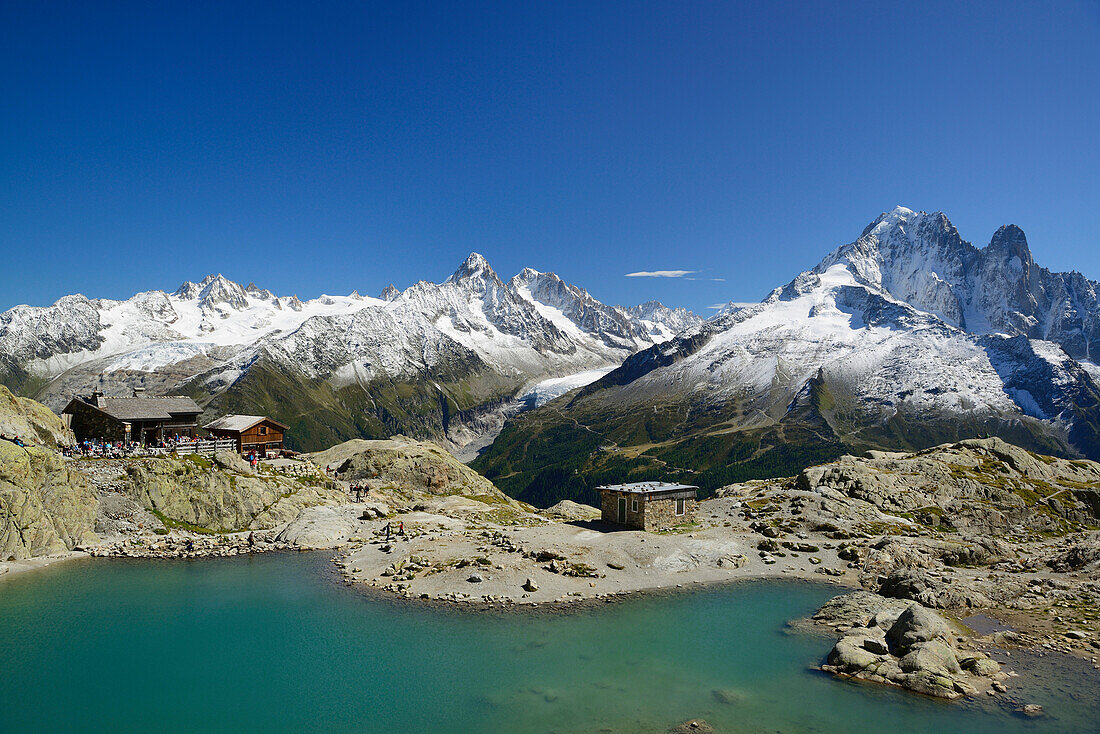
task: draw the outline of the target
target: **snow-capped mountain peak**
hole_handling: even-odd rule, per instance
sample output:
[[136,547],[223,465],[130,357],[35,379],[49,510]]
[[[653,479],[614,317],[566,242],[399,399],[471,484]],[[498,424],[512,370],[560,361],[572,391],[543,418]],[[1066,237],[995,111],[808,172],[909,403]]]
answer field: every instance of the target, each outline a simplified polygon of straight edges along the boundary
[[1019,258],[1022,265],[1035,264],[1024,233],[1019,227],[1013,224],[1001,226],[994,234],[987,249],[989,255],[1009,260],[1014,257]]
[[975,334],[1003,333],[1056,342],[1075,358],[1093,361],[1100,358],[1100,285],[1076,273],[1053,273],[1035,263],[1023,231],[1016,225],[1001,226],[986,247],[979,249],[963,239],[943,212],[926,213],[898,207],[874,220],[856,241],[836,249],[810,272],[820,274],[837,264],[843,264],[859,282],[887,293],[891,297],[939,317],[947,323]]
[[236,310],[242,310],[248,308],[248,295],[241,285],[226,278],[220,274],[209,276],[203,280],[197,296],[200,306],[207,308],[214,308],[224,305]]
[[477,279],[489,281],[495,285],[504,286],[499,277],[490,265],[486,258],[478,253],[472,252],[453,274],[445,282],[452,283]]
[[1100,286],[1078,274],[1052,273],[1035,265],[1022,231],[1012,225],[999,229],[988,246],[979,250],[961,238],[946,216],[899,207],[876,218],[855,241],[833,250],[820,264],[777,289],[759,304],[724,310],[695,330],[685,330],[668,342],[630,356],[622,367],[585,389],[576,400],[577,410],[626,416],[654,405],[681,405],[685,415],[713,414],[725,430],[757,428],[793,420],[857,448],[920,447],[955,438],[992,433],[1029,446],[1100,457],[1100,371],[1089,355],[1100,354]]
[[[441,370],[453,380],[475,379],[495,390],[493,400],[543,380],[614,367],[632,353],[671,335],[668,324],[652,324],[598,302],[586,290],[563,283],[557,276],[526,269],[506,286],[483,256],[473,252],[450,278],[439,284],[422,281],[401,292],[391,284],[379,298],[325,295],[304,302],[295,296],[279,296],[252,283],[245,287],[219,274],[184,283],[172,294],[151,290],[124,301],[96,300],[71,295],[44,309],[22,306],[0,314],[0,379],[18,386],[29,375],[50,384],[37,396],[58,409],[74,394],[102,385],[152,384],[159,391],[176,389],[189,380],[189,390],[206,390],[216,397],[261,364],[276,364],[283,374],[330,382],[334,386],[365,385],[378,378],[418,381]],[[538,298],[519,284],[539,280],[548,292]]]

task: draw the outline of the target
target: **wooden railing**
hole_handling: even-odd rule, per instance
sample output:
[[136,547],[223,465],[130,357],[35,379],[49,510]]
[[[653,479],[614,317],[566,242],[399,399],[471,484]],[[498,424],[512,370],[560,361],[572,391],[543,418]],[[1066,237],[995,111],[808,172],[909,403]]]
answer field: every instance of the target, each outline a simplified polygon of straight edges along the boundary
[[145,449],[146,453],[155,455],[176,453],[185,454],[212,455],[217,452],[223,451],[236,452],[236,441],[232,439],[219,439],[217,440],[198,440],[191,442],[181,442],[169,447]]

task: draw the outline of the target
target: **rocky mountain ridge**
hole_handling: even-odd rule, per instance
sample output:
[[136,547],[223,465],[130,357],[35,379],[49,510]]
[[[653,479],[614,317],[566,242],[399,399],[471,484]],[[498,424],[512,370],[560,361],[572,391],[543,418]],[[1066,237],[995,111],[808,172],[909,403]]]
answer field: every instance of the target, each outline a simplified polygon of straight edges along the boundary
[[[700,483],[708,489],[739,479],[789,473],[844,453],[878,449],[919,449],[952,440],[993,435],[1044,453],[1100,458],[1100,367],[1087,360],[1099,311],[1096,283],[1076,274],[1051,273],[1035,265],[1019,228],[1003,226],[981,251],[963,240],[943,213],[928,214],[899,207],[875,219],[861,235],[756,304],[732,306],[702,324],[626,359],[623,365],[567,400],[517,417],[477,465],[492,478],[507,476],[508,491],[532,501],[551,503],[565,497],[591,502],[589,477],[614,472]],[[565,448],[554,463],[582,469],[560,494],[541,496],[558,478],[554,467],[527,461],[550,441]]]
[[997,230],[986,247],[980,249],[963,240],[943,212],[929,214],[898,207],[874,220],[856,241],[837,249],[812,271],[820,275],[836,264],[845,264],[860,282],[876,288],[969,333],[1019,335],[1056,343],[1074,359],[1094,362],[1100,353],[1100,285],[1077,272],[1055,273],[1036,264],[1023,231],[1015,225],[1004,225]]
[[[0,314],[0,381],[18,393],[31,395],[59,411],[72,395],[98,388],[112,395],[142,384],[153,394],[180,392],[192,395],[213,412],[268,412],[291,424],[306,421],[295,434],[308,449],[359,436],[383,437],[402,430],[462,443],[460,424],[473,424],[479,415],[543,380],[616,365],[633,352],[668,338],[674,331],[701,321],[690,313],[653,304],[635,315],[625,308],[607,306],[552,274],[527,269],[505,284],[481,255],[474,253],[446,280],[439,284],[420,281],[401,292],[391,286],[379,298],[324,295],[305,303],[294,296],[280,297],[253,284],[243,286],[218,275],[183,284],[174,292],[148,291],[123,302],[68,295],[49,307],[18,306]],[[327,423],[298,415],[295,399],[332,407]],[[278,397],[265,404],[260,392]]]

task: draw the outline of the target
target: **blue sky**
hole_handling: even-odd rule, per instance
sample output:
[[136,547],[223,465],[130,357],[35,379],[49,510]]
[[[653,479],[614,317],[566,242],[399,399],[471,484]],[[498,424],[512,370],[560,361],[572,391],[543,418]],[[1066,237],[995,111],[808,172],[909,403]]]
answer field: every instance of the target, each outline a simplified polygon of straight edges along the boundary
[[[0,3],[0,309],[19,303],[46,304],[67,293],[119,298],[144,289],[168,289],[211,272],[305,298],[444,278],[476,249],[506,278],[527,265],[557,273],[610,303],[634,303],[653,298],[705,312],[712,303],[758,299],[860,232],[878,213],[898,205],[946,212],[966,239],[983,246],[1001,223],[1020,224],[1041,264],[1100,278],[1096,212],[1100,196],[1100,2],[424,3],[110,3]],[[686,277],[624,277],[639,271],[694,271]]]

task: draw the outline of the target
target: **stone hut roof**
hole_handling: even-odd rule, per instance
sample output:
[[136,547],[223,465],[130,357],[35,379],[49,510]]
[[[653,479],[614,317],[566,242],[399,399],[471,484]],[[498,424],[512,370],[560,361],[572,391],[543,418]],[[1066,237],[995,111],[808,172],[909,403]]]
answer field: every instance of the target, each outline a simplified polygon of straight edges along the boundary
[[605,485],[596,487],[596,491],[612,491],[643,495],[660,494],[674,492],[694,491],[699,489],[695,486],[651,481],[612,485]]

